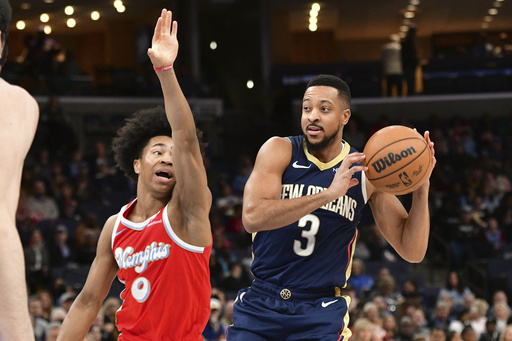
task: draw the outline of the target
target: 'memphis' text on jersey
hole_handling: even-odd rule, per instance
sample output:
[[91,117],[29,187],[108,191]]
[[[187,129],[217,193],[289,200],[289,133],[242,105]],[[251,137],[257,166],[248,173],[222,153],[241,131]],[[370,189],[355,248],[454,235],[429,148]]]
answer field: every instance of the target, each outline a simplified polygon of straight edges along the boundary
[[149,262],[160,260],[168,257],[170,252],[170,245],[162,242],[153,242],[149,245],[147,245],[144,251],[134,253],[134,248],[130,246],[124,249],[120,248],[115,249],[115,257],[119,267],[125,269],[135,267],[135,271],[138,273],[142,273],[146,269]]
[[[349,196],[345,195],[321,207],[321,209],[327,210],[338,214],[346,218],[351,221],[353,221],[355,213],[357,206],[357,201]],[[281,191],[280,199],[291,199],[303,196],[305,184],[283,184]],[[320,186],[308,185],[306,195],[312,195],[320,192],[326,189],[326,188]]]

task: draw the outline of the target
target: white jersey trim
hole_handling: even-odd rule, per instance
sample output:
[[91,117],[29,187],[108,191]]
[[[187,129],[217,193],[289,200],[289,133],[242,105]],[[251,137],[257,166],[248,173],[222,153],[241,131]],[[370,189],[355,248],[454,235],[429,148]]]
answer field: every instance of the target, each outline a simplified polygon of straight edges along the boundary
[[365,205],[367,202],[367,194],[366,183],[367,179],[364,171],[361,171],[361,188],[364,201]]
[[173,230],[169,221],[167,210],[168,206],[166,205],[163,212],[163,220],[165,228],[169,236],[177,245],[186,250],[192,252],[199,253],[203,253],[205,248],[206,247],[201,247],[192,245],[185,242],[179,238]]

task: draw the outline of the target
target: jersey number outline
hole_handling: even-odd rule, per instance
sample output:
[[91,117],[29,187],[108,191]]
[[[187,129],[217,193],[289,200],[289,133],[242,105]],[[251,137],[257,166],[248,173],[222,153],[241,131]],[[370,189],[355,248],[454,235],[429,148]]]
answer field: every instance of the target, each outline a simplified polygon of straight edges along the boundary
[[302,230],[301,236],[307,240],[306,246],[303,249],[301,240],[294,240],[294,244],[293,249],[296,254],[303,257],[306,257],[311,255],[314,249],[316,242],[316,234],[318,233],[320,224],[320,219],[316,216],[312,214],[308,214],[300,219],[298,222],[298,227],[305,228],[309,222],[311,228]]
[[131,293],[133,297],[137,302],[141,303],[145,302],[149,295],[150,291],[150,283],[148,279],[144,277],[138,277],[132,284],[131,289]]

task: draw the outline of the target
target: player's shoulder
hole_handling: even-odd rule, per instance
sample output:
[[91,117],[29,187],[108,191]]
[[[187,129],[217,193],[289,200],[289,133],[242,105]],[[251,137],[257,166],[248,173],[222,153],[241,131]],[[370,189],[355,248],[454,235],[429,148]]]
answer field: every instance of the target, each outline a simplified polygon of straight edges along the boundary
[[10,102],[17,107],[19,111],[25,112],[30,116],[38,117],[39,113],[39,108],[37,102],[33,96],[25,89],[17,85],[11,84],[1,78],[0,79],[0,90],[4,97],[4,98],[8,106]]
[[7,93],[10,95],[14,95],[16,98],[11,98],[9,99],[14,100],[17,98],[22,98],[26,99],[36,104],[36,100],[32,97],[28,91],[20,86],[8,83],[8,82],[1,78],[0,79],[0,89],[2,89],[2,92]]
[[115,227],[115,224],[117,220],[119,213],[118,213],[109,217],[106,221],[102,230],[103,233],[111,234]]
[[262,145],[261,150],[267,151],[275,153],[285,153],[290,150],[291,150],[291,140],[287,137],[283,137],[275,136],[270,138]]

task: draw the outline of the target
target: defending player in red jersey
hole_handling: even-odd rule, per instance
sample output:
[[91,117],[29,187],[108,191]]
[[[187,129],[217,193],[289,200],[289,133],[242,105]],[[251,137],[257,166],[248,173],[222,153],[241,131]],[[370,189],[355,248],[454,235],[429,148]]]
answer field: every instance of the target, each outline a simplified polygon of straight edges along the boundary
[[164,9],[156,25],[151,48],[147,51],[161,83],[165,102],[165,113],[160,108],[136,112],[119,131],[113,145],[117,164],[131,179],[137,182],[137,198],[122,208],[120,212],[107,220],[98,243],[97,253],[84,287],[71,308],[64,322],[58,340],[82,340],[96,316],[116,274],[125,285],[125,289],[122,293],[123,304],[116,317],[117,326],[121,333],[119,340],[202,340],[201,334],[208,320],[211,289],[208,262],[211,250],[212,240],[208,216],[212,200],[203,163],[200,145],[191,111],[179,85],[172,67],[178,53],[177,22],[173,22],[171,12]]

